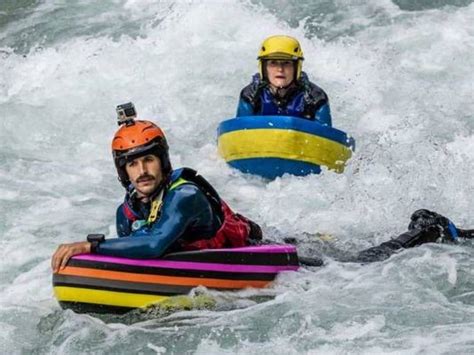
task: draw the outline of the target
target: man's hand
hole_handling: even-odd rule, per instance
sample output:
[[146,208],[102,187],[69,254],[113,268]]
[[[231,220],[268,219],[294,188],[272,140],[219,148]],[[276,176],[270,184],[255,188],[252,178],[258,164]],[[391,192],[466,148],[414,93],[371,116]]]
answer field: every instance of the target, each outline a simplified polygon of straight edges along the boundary
[[51,262],[51,266],[54,274],[65,268],[70,258],[75,255],[85,253],[90,253],[91,247],[91,243],[87,242],[78,242],[74,243],[66,244],[61,244],[57,249],[52,258]]

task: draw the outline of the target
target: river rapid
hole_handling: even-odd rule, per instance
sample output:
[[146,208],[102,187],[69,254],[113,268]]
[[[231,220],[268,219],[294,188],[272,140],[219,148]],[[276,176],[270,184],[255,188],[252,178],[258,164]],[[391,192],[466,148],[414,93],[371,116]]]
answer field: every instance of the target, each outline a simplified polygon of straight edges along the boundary
[[[474,251],[472,243],[426,245],[401,252],[386,261],[364,265],[336,261],[337,253],[350,253],[378,244],[405,231],[412,211],[428,207],[450,217],[460,227],[474,227],[474,3],[466,0],[417,0],[189,1],[107,0],[95,1],[5,0],[0,3],[0,353],[5,354],[276,354],[465,354],[474,353]],[[141,118],[152,119],[163,128],[168,138],[173,165],[194,167],[209,180],[234,209],[259,222],[267,235],[280,240],[290,236],[303,243],[304,252],[324,256],[325,266],[281,275],[271,289],[226,293],[198,290],[217,299],[216,308],[167,313],[139,312],[122,317],[87,315],[61,310],[52,293],[50,258],[59,243],[83,240],[88,233],[96,232],[115,237],[115,209],[124,196],[111,159],[110,144],[115,128],[115,105],[133,100]],[[228,167],[216,152],[216,128],[220,121],[234,116],[239,92],[257,69],[256,56],[260,42],[268,35],[285,33],[300,39],[305,55],[304,70],[330,97],[334,126],[354,136],[358,147],[344,174],[330,172],[304,177],[284,176],[271,182],[243,174]]]

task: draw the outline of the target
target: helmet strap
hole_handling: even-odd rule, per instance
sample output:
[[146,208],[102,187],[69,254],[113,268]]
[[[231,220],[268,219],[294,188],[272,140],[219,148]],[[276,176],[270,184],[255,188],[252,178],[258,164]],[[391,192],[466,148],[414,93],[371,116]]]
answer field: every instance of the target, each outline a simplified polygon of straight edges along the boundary
[[298,80],[298,72],[299,60],[295,60],[297,61],[294,61],[294,77],[293,82],[297,82]]
[[262,76],[261,80],[266,82],[269,83],[267,69],[267,60],[265,59],[260,59],[261,65]]

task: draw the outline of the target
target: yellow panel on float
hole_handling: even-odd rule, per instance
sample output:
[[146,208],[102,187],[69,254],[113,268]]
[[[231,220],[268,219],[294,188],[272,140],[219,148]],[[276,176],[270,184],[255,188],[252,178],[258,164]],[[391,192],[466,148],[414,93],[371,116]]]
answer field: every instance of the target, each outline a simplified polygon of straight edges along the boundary
[[347,147],[337,142],[308,133],[287,129],[246,129],[233,131],[225,133],[219,136],[218,143],[219,152],[227,162],[240,159],[259,158],[278,158],[302,161],[318,165],[322,165],[339,172],[343,172],[345,162],[352,156],[352,151]]
[[54,292],[58,301],[71,302],[75,302],[113,306],[136,308],[142,308],[157,303],[162,302],[170,298],[169,296],[152,295],[121,292],[102,290],[59,286],[54,287]]

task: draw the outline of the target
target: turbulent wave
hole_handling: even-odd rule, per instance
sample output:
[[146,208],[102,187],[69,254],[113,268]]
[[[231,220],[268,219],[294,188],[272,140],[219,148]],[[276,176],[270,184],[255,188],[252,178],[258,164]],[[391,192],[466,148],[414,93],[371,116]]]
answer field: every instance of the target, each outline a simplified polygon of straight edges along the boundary
[[[52,296],[49,259],[57,244],[82,239],[90,232],[103,232],[114,237],[114,212],[124,193],[117,181],[110,154],[110,139],[115,129],[114,105],[133,100],[141,117],[153,119],[163,127],[169,139],[174,166],[193,166],[210,180],[235,209],[260,222],[268,235],[300,239],[315,238],[315,248],[336,248],[344,253],[374,245],[404,231],[411,211],[425,206],[451,217],[459,226],[471,226],[474,209],[474,161],[473,38],[474,6],[471,1],[279,1],[191,1],[157,2],[141,0],[95,2],[9,1],[0,3],[0,222],[1,244],[0,338],[6,353],[114,353],[272,353],[285,349],[287,353],[315,352],[322,353],[472,353],[472,331],[474,311],[472,245],[427,245],[401,253],[385,262],[368,265],[341,264],[328,258],[326,267],[283,276],[270,292],[274,299],[262,303],[251,301],[262,293],[251,291],[238,295],[216,295],[234,306],[210,311],[182,312],[164,317],[140,318],[122,323],[61,311]],[[220,121],[234,115],[238,93],[256,69],[256,54],[260,40],[274,33],[287,33],[300,38],[305,54],[304,70],[329,94],[335,126],[351,134],[357,141],[357,151],[343,176],[326,171],[320,176],[297,177],[287,176],[272,182],[240,174],[226,166],[216,153],[215,130]],[[329,243],[317,239],[317,232],[335,236]]]

